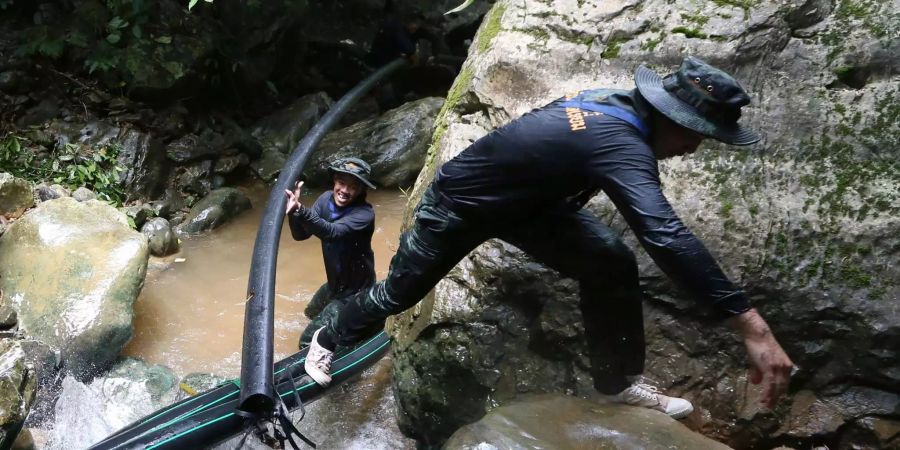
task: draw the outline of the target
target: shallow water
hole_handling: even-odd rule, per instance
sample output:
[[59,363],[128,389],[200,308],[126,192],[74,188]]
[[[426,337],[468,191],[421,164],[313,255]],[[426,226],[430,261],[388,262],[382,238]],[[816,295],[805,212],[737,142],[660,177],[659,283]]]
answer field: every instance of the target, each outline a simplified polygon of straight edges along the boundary
[[[135,304],[135,334],[122,354],[172,368],[178,378],[194,372],[210,373],[231,378],[239,377],[245,294],[253,244],[268,194],[268,188],[260,186],[245,189],[254,207],[217,230],[200,236],[184,238],[180,253],[164,258],[152,258],[143,289]],[[340,386],[318,401],[307,406],[306,417],[297,426],[323,448],[382,449],[414,448],[414,442],[402,436],[396,425],[394,401],[390,386],[391,359],[387,357],[355,379]],[[38,449],[68,450],[86,447],[154,409],[144,387],[107,377],[102,377],[88,384],[66,378],[54,407],[55,421],[32,429]],[[296,352],[299,336],[308,321],[302,312],[312,294],[326,281],[319,241],[316,237],[302,242],[293,241],[286,223],[280,240],[276,285],[275,355],[277,360]],[[384,279],[390,259],[396,250],[402,214],[406,199],[400,192],[379,190],[370,193],[367,200],[375,207],[376,229],[373,239],[377,278]],[[311,204],[323,190],[316,190],[304,193],[304,204]],[[233,448],[238,441],[230,440],[216,448]],[[175,401],[174,397],[159,400],[164,405]],[[254,448],[251,442],[245,442],[244,448]]]
[[[268,193],[266,188],[258,187],[247,190],[254,208],[218,229],[205,235],[183,239],[180,253],[166,258],[152,258],[145,285],[135,304],[135,334],[123,354],[141,358],[148,362],[170,366],[180,377],[192,372],[213,373],[230,377],[239,377],[246,291],[253,244]],[[308,321],[302,312],[312,294],[326,281],[319,240],[294,241],[285,222],[280,242],[275,293],[275,348],[276,360],[296,352],[298,339]],[[405,199],[400,192],[378,190],[369,193],[368,200],[375,207],[376,229],[373,239],[377,278],[385,278],[390,259],[396,250],[402,213],[405,206]],[[323,190],[305,192],[304,203],[310,205]],[[182,257],[184,262],[174,262]]]

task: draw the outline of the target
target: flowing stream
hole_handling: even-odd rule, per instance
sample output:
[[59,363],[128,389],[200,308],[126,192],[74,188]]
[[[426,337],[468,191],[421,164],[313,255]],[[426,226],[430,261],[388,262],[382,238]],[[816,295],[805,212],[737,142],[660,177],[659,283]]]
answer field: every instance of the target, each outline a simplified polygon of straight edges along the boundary
[[[217,230],[198,236],[183,239],[180,253],[164,258],[151,258],[144,287],[135,304],[135,333],[122,354],[171,368],[179,379],[191,373],[204,373],[237,379],[240,371],[245,296],[252,250],[258,225],[268,196],[268,187],[254,186],[245,189],[254,207]],[[414,442],[402,436],[397,428],[390,382],[391,361],[389,356],[358,377],[335,389],[325,397],[307,407],[306,416],[298,426],[322,448],[394,449],[414,447]],[[87,385],[67,379],[55,408],[56,415],[51,431],[34,430],[37,448],[69,449],[82,448],[146,413],[137,406],[141,399],[125,391],[113,402],[109,398],[110,382]],[[275,356],[277,360],[296,352],[299,336],[309,321],[302,313],[307,301],[325,280],[320,241],[315,238],[299,242],[293,240],[286,223],[281,238],[277,268],[275,322]],[[405,197],[398,191],[377,190],[368,193],[368,200],[375,208],[376,228],[372,241],[378,280],[385,277],[390,259],[396,250]],[[317,189],[303,193],[304,204],[310,205],[323,190]],[[238,441],[233,439],[216,448],[234,448]]]

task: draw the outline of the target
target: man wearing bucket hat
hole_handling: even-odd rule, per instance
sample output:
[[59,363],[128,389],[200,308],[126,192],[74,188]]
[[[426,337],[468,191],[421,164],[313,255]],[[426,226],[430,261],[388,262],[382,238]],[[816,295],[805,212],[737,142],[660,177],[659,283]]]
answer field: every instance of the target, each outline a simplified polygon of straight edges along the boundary
[[295,240],[304,240],[314,235],[320,239],[327,277],[327,281],[315,294],[304,312],[313,321],[302,334],[300,340],[301,348],[310,341],[313,331],[324,325],[329,317],[336,314],[338,308],[349,296],[369,287],[375,282],[374,259],[371,243],[374,227],[374,210],[366,200],[367,188],[376,189],[370,179],[371,169],[365,161],[357,158],[340,158],[330,163],[328,170],[333,182],[332,189],[322,194],[310,209],[305,207],[298,201],[302,182],[297,183],[295,191],[286,190],[285,194],[288,198],[286,210],[292,235]]
[[402,236],[387,279],[352,297],[336,318],[314,335],[305,369],[320,385],[330,382],[330,359],[335,346],[356,343],[369,325],[413,306],[466,254],[487,239],[499,238],[516,246],[544,264],[580,282],[582,313],[595,388],[612,401],[659,410],[677,418],[689,414],[693,407],[687,400],[662,395],[655,387],[642,382],[645,348],[638,269],[634,256],[617,234],[582,206],[601,189],[615,205],[646,251],[671,279],[735,328],[746,344],[753,382],[764,384],[762,402],[771,408],[785,391],[792,364],[760,315],[751,306],[745,294],[729,280],[704,246],[679,219],[661,191],[657,160],[695,152],[705,137],[730,144],[747,145],[759,141],[759,135],[738,123],[742,107],[750,103],[749,96],[730,75],[697,59],[688,56],[677,72],[663,78],[642,65],[635,74],[637,88],[629,91],[604,89],[576,92],[530,112],[482,138],[440,167],[416,210],[414,225]]

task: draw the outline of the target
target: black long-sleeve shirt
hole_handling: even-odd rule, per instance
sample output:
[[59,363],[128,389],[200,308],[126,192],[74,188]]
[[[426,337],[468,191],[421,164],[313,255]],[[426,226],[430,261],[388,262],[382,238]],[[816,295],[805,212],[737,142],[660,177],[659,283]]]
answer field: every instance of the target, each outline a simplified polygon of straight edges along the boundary
[[356,292],[375,283],[374,256],[371,246],[371,241],[374,231],[374,211],[371,205],[363,200],[344,207],[339,207],[334,203],[332,191],[327,191],[319,197],[311,208],[301,207],[289,215],[289,224],[293,238],[297,240],[304,240],[314,235],[320,239],[329,289],[333,298],[339,298]]
[[704,246],[679,219],[662,192],[657,161],[644,136],[635,125],[611,115],[573,108],[565,103],[570,100],[591,102],[614,106],[637,118],[646,128],[651,106],[634,90],[593,90],[571,95],[534,110],[483,137],[440,168],[435,181],[436,187],[460,213],[475,217],[483,211],[506,220],[527,220],[529,215],[550,210],[578,210],[597,190],[603,190],[622,214],[640,242],[661,269],[679,285],[703,303],[713,306],[725,317],[741,313],[751,308],[745,294],[730,281]]

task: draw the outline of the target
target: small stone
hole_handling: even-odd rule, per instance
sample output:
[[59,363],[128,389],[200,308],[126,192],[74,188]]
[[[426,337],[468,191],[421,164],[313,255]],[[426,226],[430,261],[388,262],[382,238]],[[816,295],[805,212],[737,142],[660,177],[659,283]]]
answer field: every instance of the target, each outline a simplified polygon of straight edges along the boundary
[[85,187],[80,187],[71,195],[74,199],[80,202],[83,202],[91,200],[95,200],[97,197],[95,193],[91,190]]

